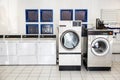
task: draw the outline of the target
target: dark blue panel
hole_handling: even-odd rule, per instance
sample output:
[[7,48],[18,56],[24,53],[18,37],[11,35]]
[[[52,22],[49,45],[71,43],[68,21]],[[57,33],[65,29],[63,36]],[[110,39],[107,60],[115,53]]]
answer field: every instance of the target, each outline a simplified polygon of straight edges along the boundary
[[49,9],[43,9],[41,10],[40,11],[40,21],[43,22],[53,22],[53,10]]
[[73,10],[71,9],[61,9],[60,12],[60,20],[73,20]]
[[86,9],[76,9],[75,12],[75,20],[82,20],[82,22],[87,22],[88,16],[88,10]]
[[26,16],[25,14],[26,18],[26,22],[38,22],[38,10],[36,9],[26,9]]
[[53,24],[41,24],[41,34],[53,34]]
[[26,24],[26,34],[39,34],[39,28],[38,24]]

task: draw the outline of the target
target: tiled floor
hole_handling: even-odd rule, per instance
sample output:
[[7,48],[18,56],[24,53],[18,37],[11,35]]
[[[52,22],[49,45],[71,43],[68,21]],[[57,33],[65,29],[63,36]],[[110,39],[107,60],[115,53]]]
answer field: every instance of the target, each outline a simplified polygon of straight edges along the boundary
[[110,71],[86,71],[86,70],[83,66],[81,70],[82,71],[60,71],[58,70],[58,66],[0,66],[0,80],[120,80],[120,63],[113,63],[112,70]]

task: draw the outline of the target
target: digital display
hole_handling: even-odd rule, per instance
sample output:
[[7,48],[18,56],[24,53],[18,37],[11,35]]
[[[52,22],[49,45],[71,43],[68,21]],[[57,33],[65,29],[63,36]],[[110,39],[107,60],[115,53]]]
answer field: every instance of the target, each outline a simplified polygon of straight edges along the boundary
[[83,9],[79,10],[75,10],[75,20],[82,20],[82,22],[87,22],[87,10],[85,9],[81,10]]
[[82,22],[81,24],[81,21],[73,21],[73,27],[76,26],[81,26]]
[[40,12],[41,14],[41,18],[40,16],[41,20],[40,18],[41,22],[53,22],[53,10],[41,10]]
[[38,22],[38,10],[26,10],[26,22]]
[[53,24],[41,24],[41,34],[53,34]]
[[60,19],[63,20],[73,20],[73,10],[61,10],[60,15]]
[[39,34],[39,31],[38,24],[26,24],[26,34]]

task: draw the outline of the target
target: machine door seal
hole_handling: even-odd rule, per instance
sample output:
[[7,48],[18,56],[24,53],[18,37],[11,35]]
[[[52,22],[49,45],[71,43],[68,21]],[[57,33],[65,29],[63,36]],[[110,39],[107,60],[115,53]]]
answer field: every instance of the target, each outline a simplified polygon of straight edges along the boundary
[[60,38],[61,42],[61,44],[62,44],[64,48],[69,49],[73,49],[78,45],[79,41],[79,37],[77,33],[71,30],[68,30],[64,32],[63,33]]
[[91,45],[91,49],[94,55],[99,56],[103,56],[107,54],[108,54],[110,48],[109,41],[107,39],[100,37],[101,38],[97,38],[94,40],[93,41]]

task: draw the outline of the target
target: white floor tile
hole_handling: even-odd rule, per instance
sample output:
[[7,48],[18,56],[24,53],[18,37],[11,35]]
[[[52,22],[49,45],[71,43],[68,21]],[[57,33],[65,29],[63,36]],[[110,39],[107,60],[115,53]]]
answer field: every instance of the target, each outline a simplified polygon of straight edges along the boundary
[[51,75],[49,74],[40,74],[40,77],[49,77]]
[[14,70],[7,70],[5,71],[3,72],[5,73],[10,73]]
[[21,74],[28,74],[32,72],[28,70],[29,71],[22,71]]
[[113,76],[111,75],[106,75],[106,74],[102,76],[105,78],[113,78]]
[[120,77],[116,77],[118,78],[115,78],[115,80],[120,80]]
[[95,74],[91,76],[94,78],[102,78],[104,77],[100,74]]
[[14,74],[12,73],[7,76],[9,77],[16,77],[20,74]]
[[82,80],[82,78],[73,78],[70,80]]
[[9,73],[2,73],[1,75],[0,73],[0,77],[5,77],[9,75]]
[[6,80],[16,80],[16,77],[8,77],[6,78],[4,79]]
[[43,66],[43,69],[52,69],[52,66]]
[[114,78],[104,78],[104,80],[117,80]]
[[71,77],[61,77],[61,80],[72,80]]
[[39,77],[39,79],[37,80],[49,80],[49,77]]
[[120,75],[113,75],[113,77],[117,80],[119,79],[120,80]]
[[76,71],[78,72],[71,72],[71,76],[76,77],[82,76],[81,75],[80,71]]
[[42,69],[43,68],[35,67],[34,66],[33,71],[41,71]]
[[33,74],[33,73],[28,76],[33,77],[39,77],[41,75],[39,74]]
[[104,80],[104,78],[94,78],[94,80]]
[[82,80],[82,77],[71,77],[72,80]]
[[50,74],[50,70],[43,70],[42,69],[41,74]]
[[37,68],[42,69],[43,69],[44,66],[34,66],[34,70],[35,68],[39,69]]
[[20,74],[19,77],[28,77],[30,75],[28,74]]
[[63,74],[65,75],[61,74],[61,77],[70,77],[72,75],[67,74]]
[[58,73],[54,74],[50,74],[50,77],[60,77],[61,76],[60,73],[56,74]]
[[37,74],[41,73],[41,70],[34,70],[30,72],[33,73]]
[[50,78],[48,79],[50,80],[61,80],[60,77],[52,77]]
[[26,71],[32,71],[34,69],[32,68],[26,68],[22,70]]
[[22,69],[26,67],[24,66],[16,66],[15,70],[18,69]]
[[54,74],[60,74],[62,72],[58,71],[52,71],[49,73]]
[[17,77],[16,80],[27,80],[29,78],[27,77]]
[[28,77],[28,79],[26,80],[38,80],[40,78],[38,77]]
[[18,74],[22,72],[21,71],[17,71],[17,70],[10,73],[14,74]]
[[96,79],[90,78],[82,78],[82,80],[94,80]]
[[82,78],[93,78],[92,75],[84,75],[86,74],[82,75]]
[[0,76],[0,80],[5,80],[6,76]]
[[58,66],[52,66],[52,68],[50,69],[54,70],[58,70]]
[[71,75],[70,71],[62,71],[61,73],[61,77],[70,77]]

